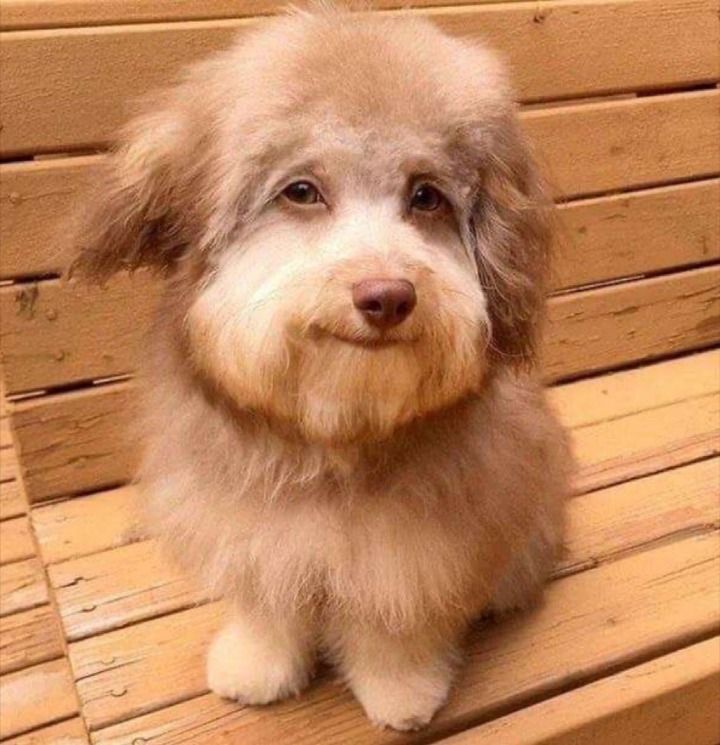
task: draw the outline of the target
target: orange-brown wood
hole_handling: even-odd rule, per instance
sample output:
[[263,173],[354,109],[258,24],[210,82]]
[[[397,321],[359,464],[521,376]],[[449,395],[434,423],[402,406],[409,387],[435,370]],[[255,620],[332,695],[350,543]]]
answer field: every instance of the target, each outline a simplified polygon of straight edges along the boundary
[[5,616],[0,619],[0,674],[10,673],[46,661],[61,657],[63,653],[63,644],[59,621],[51,605],[44,605],[39,607]]
[[32,558],[0,566],[0,616],[30,609],[47,603],[49,599],[42,562],[37,558]]
[[720,729],[720,708],[717,704],[720,699],[720,638],[716,637],[655,659],[566,694],[562,695],[442,741],[443,745],[517,745],[520,741],[525,745],[602,745],[626,743],[634,745],[717,745]]
[[[547,99],[716,81],[718,74],[718,33],[713,0],[592,0],[585,2],[516,3],[429,11],[440,27],[467,37],[482,37],[508,57],[521,99]],[[98,28],[22,31],[7,36],[0,57],[5,72],[0,88],[0,116],[4,123],[0,148],[5,155],[94,147],[108,141],[128,112],[128,101],[175,79],[179,68],[231,43],[236,34],[252,26],[252,20],[217,20]],[[644,134],[653,141],[653,130],[649,127]],[[677,36],[678,24],[682,24],[684,34]]]
[[4,738],[20,734],[58,720],[70,717],[77,712],[77,701],[73,688],[73,681],[67,659],[59,659],[0,676],[0,737]]

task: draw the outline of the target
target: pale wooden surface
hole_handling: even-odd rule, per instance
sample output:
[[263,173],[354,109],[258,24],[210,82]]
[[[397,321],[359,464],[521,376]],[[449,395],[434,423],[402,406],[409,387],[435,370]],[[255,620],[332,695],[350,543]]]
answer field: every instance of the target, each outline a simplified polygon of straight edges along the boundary
[[[584,2],[543,2],[540,11],[534,3],[515,3],[431,11],[432,19],[445,29],[470,37],[481,37],[508,57],[521,100],[553,99],[658,87],[673,87],[717,80],[719,63],[715,52],[719,38],[713,0],[591,0]],[[230,44],[235,35],[254,22],[247,20],[221,20],[97,28],[15,32],[9,36],[0,53],[4,73],[0,87],[0,115],[5,124],[0,141],[0,151],[9,155],[93,147],[106,142],[127,114],[128,101],[175,78],[179,69],[193,60]],[[682,24],[683,34],[677,35],[678,24]],[[645,131],[652,140],[652,128]]]
[[530,742],[545,745],[588,745],[592,743],[626,743],[634,745],[716,745],[720,726],[720,638],[714,637],[708,640],[664,656],[510,715],[443,741],[443,745],[513,745]]
[[[162,21],[193,20],[263,15],[281,11],[288,5],[282,0],[183,0],[98,0],[92,3],[87,0],[0,0],[0,29],[20,29],[103,25]],[[476,4],[476,0],[414,0],[409,5],[395,0],[378,0],[372,4],[379,9],[408,5],[416,7],[431,6]],[[499,0],[480,0],[481,3],[491,3]],[[504,0],[514,2],[519,0]]]
[[[64,745],[88,744],[83,725],[79,730],[76,722],[69,728],[65,725],[49,730],[42,730],[44,725],[74,715],[78,712],[78,702],[66,653],[66,642],[59,614],[52,603],[45,572],[46,568],[36,551],[36,539],[31,530],[23,486],[16,471],[12,480],[1,485],[17,487],[12,503],[3,498],[0,514],[0,735],[2,739],[40,728],[37,733],[6,741],[18,745],[42,745],[47,742],[62,745],[62,741],[54,738],[66,735],[74,737]],[[2,452],[14,454],[12,442],[4,442]],[[6,413],[3,396],[0,391],[3,417]]]
[[22,516],[0,522],[0,564],[10,563],[31,557],[35,554],[29,523],[26,517]]
[[46,604],[37,608],[12,614],[0,618],[0,675],[7,673],[62,656],[63,652],[62,636],[56,614],[50,605]]
[[[28,733],[5,741],[3,745],[88,745],[89,741],[82,721],[76,717],[57,724],[39,728]],[[140,742],[134,745],[142,745]]]
[[18,561],[0,566],[0,616],[33,608],[48,602],[49,597],[42,563],[35,557]]
[[0,737],[6,737],[26,731],[56,720],[69,717],[77,712],[77,702],[73,688],[72,675],[67,660],[62,658],[23,669],[0,677]]

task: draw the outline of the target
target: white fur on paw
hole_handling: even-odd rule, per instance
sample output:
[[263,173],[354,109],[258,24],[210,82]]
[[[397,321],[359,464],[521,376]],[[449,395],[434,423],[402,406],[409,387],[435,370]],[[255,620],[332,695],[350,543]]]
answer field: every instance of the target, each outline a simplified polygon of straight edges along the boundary
[[207,678],[209,688],[219,696],[252,705],[267,704],[296,694],[306,686],[310,677],[309,662],[295,649],[288,649],[267,639],[253,637],[252,632],[237,625],[229,625],[219,632],[210,647],[207,662]]
[[352,685],[353,691],[363,707],[369,719],[377,726],[402,731],[417,730],[427,725],[447,700],[450,686],[450,675],[430,676],[415,673],[406,677],[399,678],[376,676],[365,676],[360,680],[353,680]]

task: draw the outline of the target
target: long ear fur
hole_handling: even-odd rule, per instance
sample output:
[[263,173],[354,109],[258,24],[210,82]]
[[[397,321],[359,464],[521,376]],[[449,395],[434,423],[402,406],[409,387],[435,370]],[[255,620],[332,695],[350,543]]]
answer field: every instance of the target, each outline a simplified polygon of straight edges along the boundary
[[517,125],[506,121],[498,135],[482,180],[481,192],[478,196],[472,218],[476,243],[479,277],[488,295],[492,326],[492,352],[501,362],[517,365],[530,365],[535,361],[540,330],[544,314],[551,236],[551,200],[534,164],[530,151]]
[[180,154],[186,150],[184,129],[180,114],[170,109],[141,116],[132,122],[123,133],[120,143],[101,165],[85,198],[85,205],[74,226],[73,250],[76,257],[70,268],[70,273],[101,282],[120,269],[133,270],[142,266],[166,270],[173,266],[187,245],[188,237],[179,193],[187,189],[185,170],[179,167]]

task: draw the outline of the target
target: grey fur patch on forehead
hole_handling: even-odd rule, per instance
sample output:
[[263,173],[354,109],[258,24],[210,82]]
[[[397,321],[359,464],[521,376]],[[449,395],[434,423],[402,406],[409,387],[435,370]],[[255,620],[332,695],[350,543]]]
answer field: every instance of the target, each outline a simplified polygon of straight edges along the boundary
[[493,53],[476,40],[472,42],[447,35],[426,18],[404,12],[367,13],[325,9],[288,14],[262,24],[239,45],[255,63],[256,81],[262,86],[272,83],[276,93],[285,96],[292,107],[304,108],[323,102],[333,102],[342,109],[346,117],[393,119],[418,122],[430,119],[441,119],[446,122],[478,115],[482,109],[504,107],[513,99],[502,64]]

